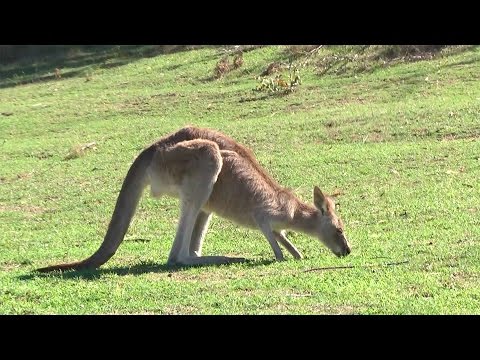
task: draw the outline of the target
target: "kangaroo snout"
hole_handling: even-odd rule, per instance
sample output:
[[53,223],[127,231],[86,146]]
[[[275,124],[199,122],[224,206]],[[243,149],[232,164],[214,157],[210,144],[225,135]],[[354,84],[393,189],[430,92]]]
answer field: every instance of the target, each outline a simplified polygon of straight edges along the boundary
[[349,255],[351,252],[351,247],[349,243],[345,237],[343,245],[338,251],[334,252],[337,257],[343,257]]

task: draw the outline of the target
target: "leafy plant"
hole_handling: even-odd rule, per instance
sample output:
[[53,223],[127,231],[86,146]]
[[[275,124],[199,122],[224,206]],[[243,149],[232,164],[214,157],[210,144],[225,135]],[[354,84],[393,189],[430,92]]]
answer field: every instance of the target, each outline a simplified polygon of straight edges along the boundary
[[233,60],[231,64],[229,61],[229,56],[227,55],[221,58],[217,63],[214,69],[214,76],[217,80],[218,79],[222,78],[224,75],[233,70],[240,68],[244,63],[243,57],[243,53],[239,52],[233,56]]
[[227,73],[229,72],[231,68],[228,60],[228,56],[226,56],[224,57],[218,61],[214,69],[214,76],[217,80],[218,79],[222,77]]
[[261,76],[257,78],[261,83],[253,90],[255,91],[264,91],[268,93],[277,94],[287,94],[292,92],[296,90],[301,83],[301,79],[299,69],[295,66],[291,65],[289,68],[288,79],[285,79],[283,73],[277,73],[272,77],[268,77],[266,78]]

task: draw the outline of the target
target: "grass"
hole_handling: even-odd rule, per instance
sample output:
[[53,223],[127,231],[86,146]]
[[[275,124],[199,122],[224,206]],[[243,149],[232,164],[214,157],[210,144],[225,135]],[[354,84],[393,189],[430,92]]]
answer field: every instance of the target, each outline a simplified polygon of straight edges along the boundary
[[[459,52],[447,50],[427,61],[397,61],[389,66],[375,60],[360,68],[347,66],[345,71],[323,71],[315,60],[346,51],[344,47],[320,49],[311,62],[301,69],[302,83],[294,93],[282,97],[254,93],[258,76],[270,62],[285,59],[285,48],[268,46],[244,53],[244,66],[214,81],[212,71],[223,53],[212,47],[146,58],[139,56],[114,67],[102,66],[116,57],[95,57],[101,63],[67,61],[60,79],[46,76],[52,69],[33,77],[10,64],[7,71],[17,82],[0,79],[0,114],[0,139],[0,314],[432,314],[480,314],[480,120],[480,48],[472,47]],[[252,260],[244,264],[169,269],[165,264],[175,232],[179,204],[172,198],[143,198],[125,239],[115,256],[99,270],[36,275],[33,269],[50,264],[81,259],[91,255],[102,241],[121,183],[133,159],[147,144],[187,124],[219,129],[252,148],[263,165],[283,184],[293,189],[299,197],[311,203],[314,183],[328,193],[340,189],[339,210],[353,248],[350,256],[339,260],[315,239],[292,231],[288,237],[306,257],[300,261],[273,262],[273,253],[260,232],[241,228],[226,220],[214,216],[203,251],[207,255],[243,256]],[[69,156],[73,150],[95,141],[95,147],[86,149],[78,156]]]

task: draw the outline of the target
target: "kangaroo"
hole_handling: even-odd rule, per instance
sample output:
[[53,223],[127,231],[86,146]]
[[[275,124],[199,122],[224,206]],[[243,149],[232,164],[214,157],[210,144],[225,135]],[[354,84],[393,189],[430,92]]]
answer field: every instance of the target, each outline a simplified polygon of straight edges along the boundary
[[285,229],[296,230],[317,238],[322,242],[337,256],[349,255],[351,248],[345,236],[342,220],[336,215],[333,199],[327,196],[315,185],[313,192],[313,206],[303,203],[294,194],[277,183],[256,160],[251,150],[218,131],[189,126],[162,138],[141,152],[129,169],[120,191],[103,243],[93,255],[82,261],[45,267],[36,270],[42,272],[73,269],[77,270],[98,268],[112,257],[123,240],[145,187],[150,184],[151,195],[156,198],[166,195],[173,196],[180,199],[181,213],[172,247],[167,261],[168,265],[222,264],[246,261],[244,257],[202,256],[202,246],[213,213],[231,220],[240,225],[260,230],[268,241],[277,260],[284,259],[279,243],[297,260],[303,256],[285,235]]

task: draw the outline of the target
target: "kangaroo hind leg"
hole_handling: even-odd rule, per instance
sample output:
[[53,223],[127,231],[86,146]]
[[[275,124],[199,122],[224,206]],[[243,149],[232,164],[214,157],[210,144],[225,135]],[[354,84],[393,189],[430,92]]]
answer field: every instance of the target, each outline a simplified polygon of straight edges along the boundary
[[212,142],[203,140],[194,140],[192,141],[186,141],[178,144],[168,151],[168,156],[172,159],[172,163],[179,164],[183,164],[182,168],[178,170],[178,175],[177,180],[179,184],[181,207],[181,214],[177,228],[177,232],[168,259],[168,264],[185,264],[186,260],[190,257],[190,245],[196,222],[202,208],[208,200],[212,191],[222,166],[222,160],[218,145]]
[[212,215],[213,214],[202,211],[200,211],[197,217],[193,231],[190,244],[189,255],[193,257],[200,257],[202,253],[203,243]]
[[202,212],[203,207],[209,199],[223,164],[220,150],[217,144],[211,141],[198,139],[182,142],[166,150],[162,157],[168,162],[171,172],[179,185],[181,206],[180,210],[181,214],[178,224],[177,231],[167,263],[173,265],[221,264],[241,261],[245,259],[230,258],[223,256],[211,256],[205,257],[199,256],[209,217],[206,213]]
[[[190,242],[183,242],[184,247],[181,247],[176,256],[172,254],[175,251],[173,246],[172,250],[168,263],[172,265],[216,265],[245,262],[247,259],[240,257],[214,256],[201,256],[204,238],[212,215],[201,210],[198,213],[196,220],[193,219],[193,211],[192,207],[184,206],[185,211],[182,210],[182,216],[179,224],[175,241],[179,238],[186,237],[188,233],[191,233],[191,237]],[[189,225],[195,223],[191,231]],[[188,256],[186,250],[187,243],[188,244]],[[184,235],[180,235],[182,231],[185,231]]]
[[221,264],[246,261],[242,258],[233,258],[222,256],[200,256],[204,238],[210,218],[210,215],[201,210],[209,199],[223,164],[220,150],[216,143],[206,140],[198,139],[179,143],[167,151],[172,154],[166,154],[164,158],[171,158],[173,164],[183,164],[178,176],[180,187],[181,213],[176,235],[168,260],[169,265],[188,265]]

